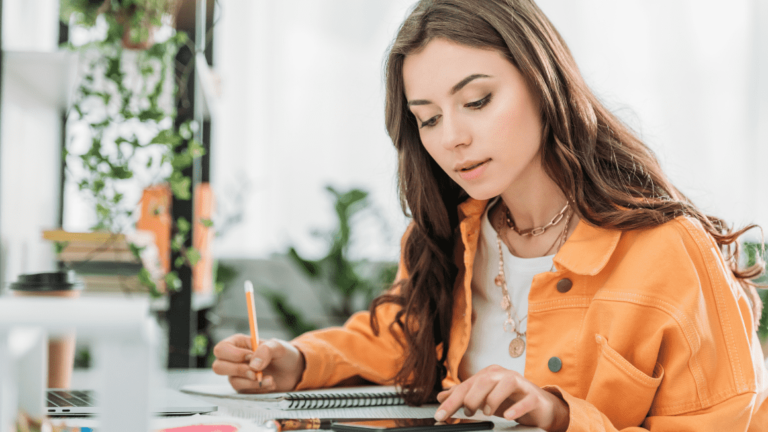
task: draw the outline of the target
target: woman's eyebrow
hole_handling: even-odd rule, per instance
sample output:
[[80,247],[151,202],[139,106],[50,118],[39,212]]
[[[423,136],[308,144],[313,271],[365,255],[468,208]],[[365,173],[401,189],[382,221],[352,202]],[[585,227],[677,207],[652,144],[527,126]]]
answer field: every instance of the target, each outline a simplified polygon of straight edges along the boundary
[[[450,95],[454,95],[469,83],[474,80],[480,78],[490,78],[491,76],[483,74],[473,74],[466,77],[452,87],[449,93]],[[432,102],[428,100],[421,99],[419,100],[414,100],[408,101],[407,106],[409,107],[417,105],[428,105],[432,103]]]

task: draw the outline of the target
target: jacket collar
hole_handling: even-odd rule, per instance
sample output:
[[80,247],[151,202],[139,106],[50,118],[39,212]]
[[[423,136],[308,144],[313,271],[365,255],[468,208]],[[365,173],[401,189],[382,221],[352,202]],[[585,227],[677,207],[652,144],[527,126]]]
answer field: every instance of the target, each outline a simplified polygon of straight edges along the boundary
[[[603,229],[585,222],[582,218],[578,224],[574,232],[563,245],[554,258],[556,264],[576,274],[593,276],[599,273],[606,265],[613,253],[621,236],[621,231]],[[459,205],[459,214],[461,230],[463,233],[472,232],[479,232],[481,218],[489,200],[477,200],[469,198]],[[468,242],[466,237],[462,236],[465,248],[474,250],[478,245],[473,241]]]

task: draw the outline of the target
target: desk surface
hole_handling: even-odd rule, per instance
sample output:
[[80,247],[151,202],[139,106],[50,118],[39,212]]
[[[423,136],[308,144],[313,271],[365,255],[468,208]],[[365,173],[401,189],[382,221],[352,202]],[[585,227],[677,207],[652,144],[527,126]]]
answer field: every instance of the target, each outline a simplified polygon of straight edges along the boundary
[[[227,377],[215,375],[211,370],[199,369],[189,369],[187,370],[172,370],[163,372],[160,378],[164,386],[170,388],[179,390],[183,385],[194,384],[211,384],[228,385]],[[202,399],[219,406],[219,410],[209,416],[222,416],[253,419],[258,416],[252,402],[228,399],[203,397]],[[96,387],[97,376],[89,370],[75,370],[72,380],[72,388],[92,388]],[[494,430],[501,431],[523,431],[530,432],[543,430],[536,428],[525,427],[496,417],[489,418],[479,414],[471,418],[493,420],[496,426]],[[399,416],[427,417],[432,415],[437,405],[418,408],[408,407],[390,407]],[[457,417],[464,417],[460,412]],[[350,417],[357,417],[352,413]]]

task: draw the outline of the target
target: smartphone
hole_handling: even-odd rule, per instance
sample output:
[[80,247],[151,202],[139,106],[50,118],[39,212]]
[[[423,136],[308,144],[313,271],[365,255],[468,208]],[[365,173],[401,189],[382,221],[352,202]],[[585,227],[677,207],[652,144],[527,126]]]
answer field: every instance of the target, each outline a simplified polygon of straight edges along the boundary
[[488,430],[494,428],[494,423],[490,421],[452,418],[439,422],[432,418],[412,419],[404,418],[406,419],[391,419],[332,423],[331,430],[338,432],[439,432],[462,431]]

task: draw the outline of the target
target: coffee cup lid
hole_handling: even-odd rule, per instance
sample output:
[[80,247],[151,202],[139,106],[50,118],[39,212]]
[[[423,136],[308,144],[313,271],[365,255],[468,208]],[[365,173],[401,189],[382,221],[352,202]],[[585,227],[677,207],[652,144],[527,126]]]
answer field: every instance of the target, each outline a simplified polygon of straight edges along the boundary
[[83,283],[77,278],[74,271],[64,271],[19,275],[18,281],[11,284],[10,289],[20,291],[56,291],[83,290]]

